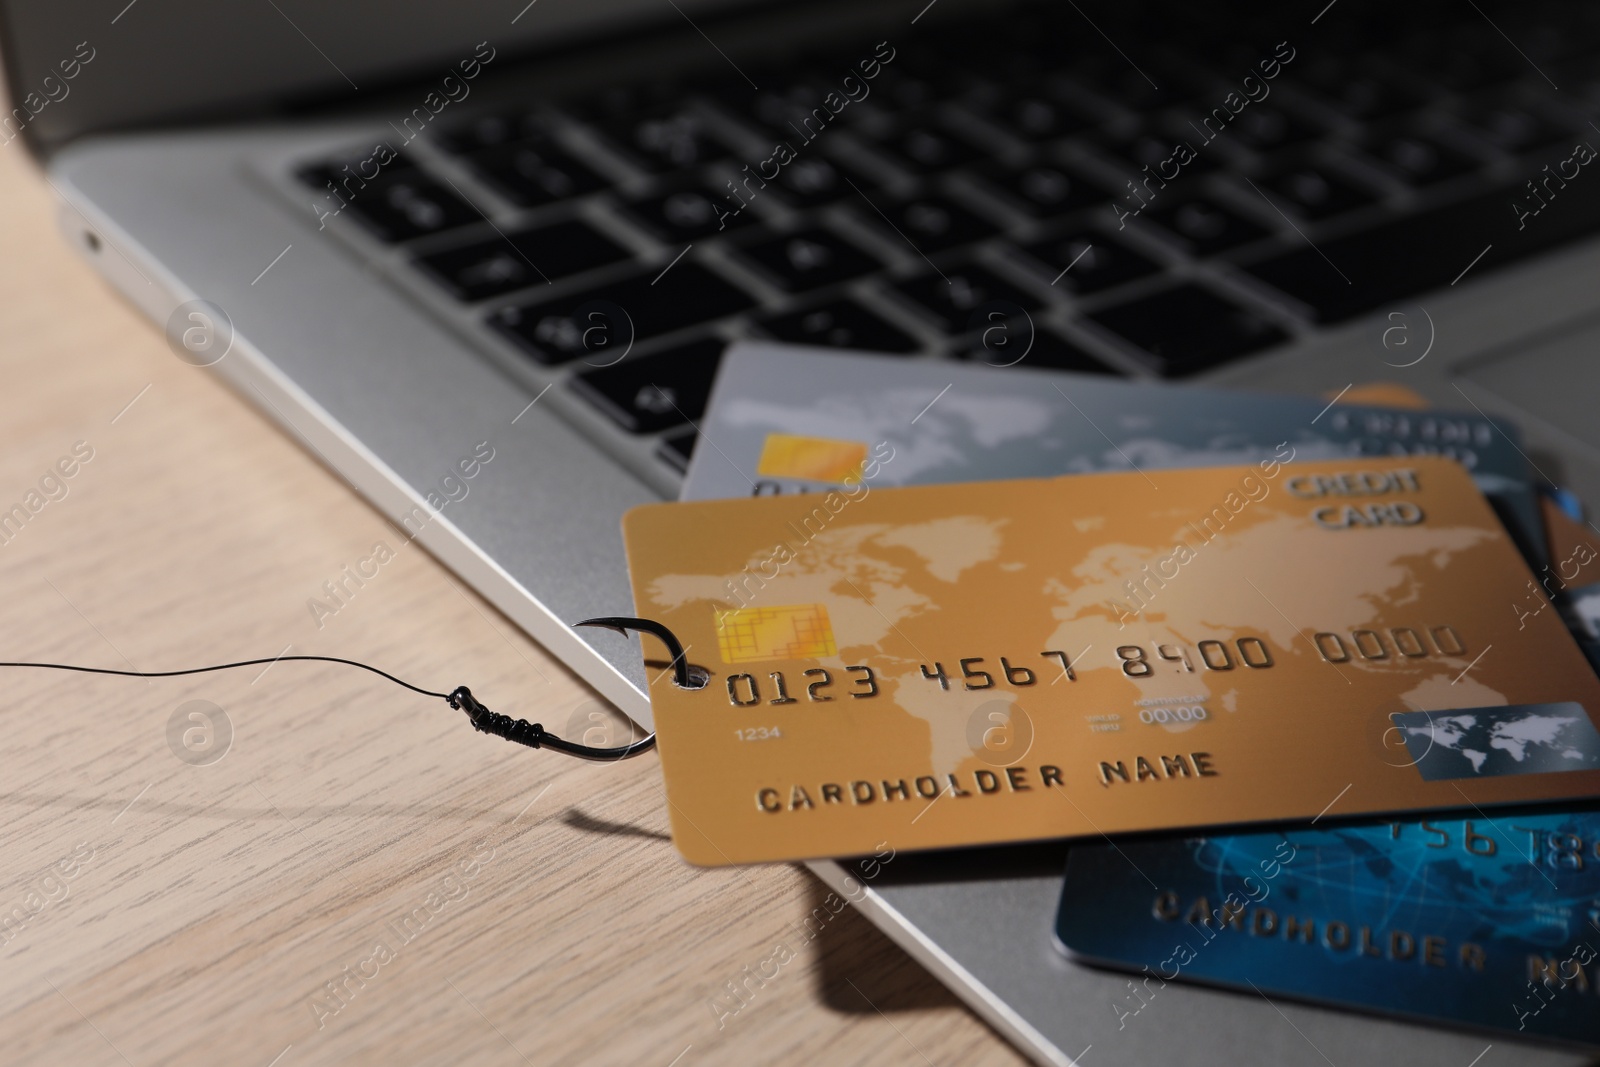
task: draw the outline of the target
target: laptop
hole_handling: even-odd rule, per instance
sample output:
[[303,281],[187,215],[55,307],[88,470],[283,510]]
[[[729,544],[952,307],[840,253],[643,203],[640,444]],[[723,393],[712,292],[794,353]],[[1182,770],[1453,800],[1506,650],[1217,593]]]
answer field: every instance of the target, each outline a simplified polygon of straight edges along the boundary
[[[33,152],[58,194],[62,234],[203,373],[220,375],[635,721],[651,723],[637,643],[571,623],[632,608],[618,519],[631,506],[675,496],[723,345],[747,337],[898,353],[907,359],[989,359],[990,326],[1028,330],[1030,365],[1332,396],[1356,382],[1393,379],[1441,404],[1518,422],[1538,475],[1600,501],[1600,424],[1589,412],[1600,382],[1600,174],[1587,171],[1600,139],[1600,13],[1576,4],[1175,4],[641,0],[205,5],[156,0],[6,0],[0,22],[9,103],[0,134]],[[1039,1063],[1356,1061],[1464,1065],[1484,1052],[1480,1037],[1200,989],[1167,987],[1158,1010],[1121,1029],[1112,1005],[1128,979],[1070,964],[1050,943],[1065,846],[899,857],[868,883],[859,907],[1017,1047]],[[487,439],[496,457],[464,495],[458,475]],[[845,863],[812,865],[834,886],[861,885]],[[1570,1062],[1566,1054],[1518,1049],[1525,1062]]]

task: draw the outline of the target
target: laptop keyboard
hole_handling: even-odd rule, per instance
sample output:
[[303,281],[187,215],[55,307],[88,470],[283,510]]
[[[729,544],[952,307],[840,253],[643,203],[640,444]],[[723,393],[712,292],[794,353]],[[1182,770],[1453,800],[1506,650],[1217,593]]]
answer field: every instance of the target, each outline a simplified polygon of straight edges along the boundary
[[[754,337],[919,356],[1013,362],[1088,372],[1182,378],[1275,348],[1304,335],[1600,231],[1600,188],[1553,194],[1539,218],[1519,219],[1512,208],[1581,141],[1600,142],[1581,109],[1600,101],[1600,23],[1582,8],[1519,10],[1519,54],[1485,22],[1431,9],[1384,12],[1390,55],[1355,49],[1375,31],[1339,21],[1301,31],[1266,98],[1233,110],[1241,80],[1280,45],[1241,46],[1238,24],[1208,26],[1201,12],[1167,20],[1168,43],[1146,26],[1101,26],[1136,51],[1138,68],[1110,50],[1071,9],[1026,9],[982,22],[923,28],[899,41],[865,98],[829,115],[822,103],[872,50],[870,44],[746,70],[760,90],[723,64],[696,78],[616,87],[588,97],[441,120],[346,200],[367,241],[388,247],[398,282],[442,292],[487,344],[505,347],[592,417],[578,422],[679,473],[687,462],[724,343]],[[349,175],[341,160],[307,161],[296,176],[321,192]],[[771,178],[776,144],[792,152]]]

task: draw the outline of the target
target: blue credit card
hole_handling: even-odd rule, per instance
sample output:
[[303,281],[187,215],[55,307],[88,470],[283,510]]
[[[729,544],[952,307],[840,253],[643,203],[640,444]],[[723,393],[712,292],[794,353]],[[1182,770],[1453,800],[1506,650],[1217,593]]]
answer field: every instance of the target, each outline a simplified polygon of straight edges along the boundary
[[1191,981],[1482,1030],[1517,1037],[1600,1047],[1600,803],[1579,808],[1452,813],[1421,820],[1347,823],[1205,837],[1131,839],[1072,848],[1055,930],[1062,948],[1083,961],[1135,972],[1119,997],[1106,1006],[1125,1029],[1156,1003],[1166,982]]
[[1298,461],[1362,455],[1442,454],[1467,466],[1536,571],[1546,558],[1544,527],[1528,466],[1513,427],[1473,412],[1417,411],[1329,403],[1322,399],[1130,381],[1055,371],[875,356],[764,342],[739,342],[726,351],[699,431],[705,446],[694,451],[680,499],[697,500],[824,490],[839,480],[773,470],[765,463],[774,435],[811,439],[840,446],[884,446],[894,460],[874,466],[874,486],[918,485],[1084,473],[1246,464],[1272,457],[1283,442]]

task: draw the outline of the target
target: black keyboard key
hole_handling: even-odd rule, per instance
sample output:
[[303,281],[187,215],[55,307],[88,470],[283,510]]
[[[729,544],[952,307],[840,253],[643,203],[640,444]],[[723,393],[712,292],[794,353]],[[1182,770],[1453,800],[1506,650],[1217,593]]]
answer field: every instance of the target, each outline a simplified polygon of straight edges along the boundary
[[525,114],[483,114],[442,127],[432,135],[441,147],[452,153],[465,154],[525,141],[548,142],[549,134],[542,124]]
[[1160,265],[1114,239],[1096,231],[1084,230],[1030,244],[1024,247],[1025,252],[1044,266],[1053,286],[1064,291],[1083,294],[1096,292],[1160,272]]
[[1481,166],[1477,160],[1445,144],[1435,137],[1419,132],[1401,130],[1396,132],[1375,134],[1363,139],[1363,147],[1368,155],[1389,172],[1412,186],[1423,187],[1473,172]]
[[1324,166],[1309,163],[1293,164],[1273,170],[1257,179],[1255,184],[1266,193],[1274,207],[1312,220],[1319,220],[1376,203],[1376,196]]
[[1035,324],[1030,345],[1024,324],[1019,332],[1009,320],[1004,335],[986,330],[978,334],[961,354],[962,358],[998,367],[1019,366],[1093,374],[1118,374],[1116,370],[1078,346]]
[[[1319,252],[1306,246],[1265,260],[1245,269],[1304,304],[1320,322],[1338,322],[1435,288],[1450,286],[1465,272],[1469,282],[1500,266],[1600,231],[1600,193],[1575,185],[1557,192],[1539,212],[1525,186],[1510,186],[1461,202],[1398,218],[1371,229],[1318,243]],[[1530,213],[1519,217],[1512,205],[1520,205]]]
[[931,123],[924,123],[902,128],[890,135],[878,140],[876,147],[898,165],[914,174],[927,175],[938,173],[980,158],[983,152],[962,138]]
[[[848,192],[842,195],[858,197],[857,188],[876,202],[886,181],[886,174],[879,163],[860,147],[858,142],[837,140],[830,142],[826,160],[839,172]],[[852,182],[856,189],[850,188]]]
[[639,358],[625,358],[615,364],[579,374],[572,382],[573,389],[625,430],[635,434],[652,433],[699,419],[705,408],[726,342],[719,338],[702,339]]
[[813,155],[794,160],[782,167],[777,176],[770,184],[784,202],[795,208],[811,208],[820,207],[854,194],[841,167],[833,161]]
[[1187,201],[1164,203],[1158,198],[1137,217],[1143,220],[1157,224],[1174,236],[1187,251],[1197,256],[1210,256],[1268,236],[1271,231],[1206,198],[1197,198]]
[[1217,164],[1205,150],[1206,141],[1199,137],[1179,137],[1152,131],[1145,131],[1126,136],[1101,133],[1090,136],[1088,140],[1119,160],[1127,167],[1127,178],[1140,182],[1145,174],[1154,175],[1159,181],[1172,182],[1182,177],[1209,173],[1217,169]]
[[339,213],[349,212],[382,241],[393,243],[442,232],[482,220],[482,215],[453,191],[408,164],[404,169],[384,169],[375,179],[363,183],[333,168],[312,168],[301,175],[313,187],[326,189],[325,181],[333,181],[338,193],[328,193],[329,203],[337,207],[339,197],[346,201]]
[[614,353],[639,340],[731,315],[753,306],[753,299],[698,263],[681,262],[661,272],[655,268],[612,283],[551,300],[522,304],[501,309],[489,316],[489,325],[519,344],[537,362],[557,365],[584,356],[596,357],[591,362],[602,363],[616,358]]
[[[944,196],[929,195],[902,199],[876,199],[872,202],[887,217],[898,232],[896,236],[907,240],[920,253],[929,254],[982,240],[999,232],[998,227]],[[863,215],[875,223],[883,219],[874,211]]]
[[649,104],[642,107],[636,104],[607,106],[589,111],[589,117],[616,149],[643,169],[656,173],[691,169],[725,157],[728,153],[727,147],[711,133],[702,117],[684,106]]
[[1101,185],[1053,164],[1041,163],[1023,167],[1012,167],[992,162],[975,168],[985,182],[1002,193],[1006,201],[1036,219],[1047,219],[1110,201],[1114,195]]
[[1287,333],[1252,312],[1190,283],[1091,314],[1089,318],[1153,357],[1159,373],[1168,378],[1196,373],[1287,340]]
[[757,75],[758,84],[768,87],[752,92],[747,83],[727,83],[721,91],[712,93],[718,104],[756,126],[765,137],[796,145],[814,138],[836,119],[821,103],[829,89],[820,79],[815,81],[800,79],[775,90],[771,87],[781,83],[764,75]]
[[1036,143],[1059,139],[1095,125],[1099,120],[1086,115],[1083,111],[1044,92],[999,90],[989,99],[974,100],[974,105],[993,124],[1020,139]]
[[419,264],[457,298],[466,301],[476,301],[628,259],[632,253],[581,221],[570,220],[543,226],[518,229],[466,246],[438,252],[419,258]]
[[542,144],[513,144],[472,153],[466,160],[476,173],[510,200],[522,207],[534,207],[586,194],[604,187],[607,182],[590,168],[560,148]]
[[770,280],[788,292],[801,292],[839,283],[880,268],[878,261],[836,235],[817,227],[777,236],[737,249],[740,256],[759,267]]
[[921,347],[913,338],[853,301],[838,300],[813,307],[759,319],[757,325],[768,335],[777,340],[800,344],[818,345],[888,353],[910,353]]
[[691,430],[665,438],[658,447],[656,454],[667,463],[680,473],[685,473],[692,457],[698,434]]
[[1507,100],[1497,94],[1465,103],[1458,111],[1459,119],[1478,136],[1506,152],[1521,154],[1552,146],[1563,145],[1574,139],[1570,132],[1534,108]]
[[1226,125],[1227,135],[1257,152],[1270,152],[1307,142],[1319,136],[1321,131],[1305,120],[1277,107],[1253,103]]
[[753,213],[744,210],[739,201],[695,185],[628,201],[626,207],[630,214],[658,237],[668,242],[681,242],[741,228],[753,221]]
[[896,285],[893,289],[931,315],[935,324],[947,334],[963,334],[981,329],[986,321],[985,314],[989,309],[1007,312],[1015,306],[1032,312],[1042,306],[1039,299],[1006,281],[984,266],[974,263],[944,269],[943,275],[932,273],[922,275]]

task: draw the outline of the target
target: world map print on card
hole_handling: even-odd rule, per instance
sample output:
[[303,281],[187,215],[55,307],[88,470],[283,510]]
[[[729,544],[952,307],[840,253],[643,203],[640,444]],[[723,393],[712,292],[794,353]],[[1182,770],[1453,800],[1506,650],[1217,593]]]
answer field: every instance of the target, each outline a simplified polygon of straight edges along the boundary
[[1600,735],[1579,704],[1568,702],[1455,710],[1446,713],[1419,711],[1391,715],[1424,779],[1431,781],[1593,769],[1600,768]]

